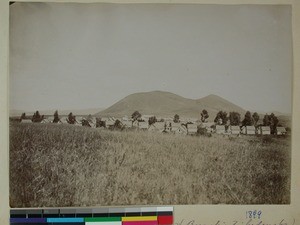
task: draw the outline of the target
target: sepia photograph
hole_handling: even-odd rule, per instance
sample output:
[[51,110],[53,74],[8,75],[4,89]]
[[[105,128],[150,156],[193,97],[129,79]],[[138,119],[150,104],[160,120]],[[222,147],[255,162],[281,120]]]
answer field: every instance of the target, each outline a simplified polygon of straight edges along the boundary
[[9,5],[9,199],[11,208],[34,207],[70,207],[130,205],[199,205],[234,204],[239,205],[262,204],[274,205],[291,203],[291,160],[293,59],[291,6],[287,5],[132,4],[86,3],[15,2]]

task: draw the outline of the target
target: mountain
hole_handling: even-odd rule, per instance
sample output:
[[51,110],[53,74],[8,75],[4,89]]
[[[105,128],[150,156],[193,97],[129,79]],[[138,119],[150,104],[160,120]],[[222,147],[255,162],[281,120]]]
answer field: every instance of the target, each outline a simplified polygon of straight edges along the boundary
[[132,94],[124,98],[108,108],[95,114],[95,116],[110,116],[121,117],[125,115],[129,116],[136,110],[145,115],[154,115],[160,117],[173,117],[176,113],[181,117],[200,118],[200,112],[204,109],[206,109],[210,115],[209,120],[213,120],[218,111],[223,110],[227,112],[234,111],[244,114],[245,110],[238,106],[216,95],[210,95],[203,98],[197,99],[188,99],[172,93],[160,91],[155,91],[151,92],[138,93]]

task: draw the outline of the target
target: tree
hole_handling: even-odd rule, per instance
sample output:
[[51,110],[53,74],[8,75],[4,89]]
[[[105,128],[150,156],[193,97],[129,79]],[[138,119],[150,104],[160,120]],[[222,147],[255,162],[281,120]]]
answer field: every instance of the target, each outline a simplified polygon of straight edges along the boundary
[[132,114],[131,118],[134,120],[132,121],[135,121],[141,118],[141,114],[137,111],[136,111]]
[[173,121],[175,122],[173,123],[179,123],[180,119],[178,114],[175,114],[174,117]]
[[201,122],[205,122],[206,120],[207,118],[208,120],[209,116],[207,110],[203,109],[201,113]]
[[252,126],[253,124],[253,120],[251,114],[251,112],[249,111],[247,111],[242,122],[242,125],[245,126]]
[[76,120],[76,118],[72,113],[71,111],[68,116],[68,118],[67,122],[70,124],[75,124]]
[[106,122],[101,120],[101,118],[96,118],[96,127],[106,127]]
[[263,119],[263,125],[266,126],[270,126],[270,118],[268,114],[265,114],[264,118]]
[[153,116],[149,118],[148,123],[150,125],[155,124],[153,123],[157,122],[157,120],[155,116]]
[[87,119],[82,119],[82,126],[91,127],[90,123],[89,122]]
[[121,121],[117,119],[114,123],[114,127],[113,125],[114,129],[122,129],[122,125]]
[[214,122],[220,125],[226,125],[226,124],[228,120],[227,113],[224,111],[219,111],[216,116],[214,120]]
[[58,123],[60,121],[57,109],[54,113],[54,116],[53,123]]
[[265,126],[269,126],[270,128],[271,134],[276,134],[276,130],[279,122],[278,118],[276,117],[274,113],[271,113],[271,115],[266,114],[263,119],[263,125]]
[[271,134],[276,134],[277,124],[278,126],[279,121],[277,117],[276,117],[274,113],[271,113],[270,117],[269,115],[270,119],[270,126]]
[[32,122],[33,122],[37,123],[42,121],[44,117],[45,116],[41,116],[39,112],[40,111],[36,111],[33,116],[32,118]]
[[254,112],[252,116],[254,124],[254,126],[256,126],[258,122],[260,117],[259,116],[257,112]]
[[93,118],[91,114],[90,113],[87,117],[87,121],[89,122],[93,122]]
[[240,124],[240,122],[241,118],[239,113],[237,112],[231,112],[230,111],[229,116],[230,125],[235,126],[239,126]]
[[26,119],[26,115],[25,112],[23,112],[20,118],[22,121],[22,119]]

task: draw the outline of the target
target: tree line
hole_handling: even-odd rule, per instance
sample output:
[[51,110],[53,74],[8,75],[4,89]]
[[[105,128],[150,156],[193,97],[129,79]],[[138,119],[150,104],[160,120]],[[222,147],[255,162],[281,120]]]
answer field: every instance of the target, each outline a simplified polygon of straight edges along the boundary
[[[276,128],[279,122],[278,118],[276,117],[274,113],[264,115],[263,122],[262,124],[258,124],[260,117],[258,113],[254,112],[252,115],[250,111],[248,111],[245,113],[243,121],[240,113],[234,111],[229,113],[229,114],[225,111],[219,111],[214,119],[214,123],[217,125],[245,126],[269,126],[272,134],[276,132]],[[31,118],[31,121],[35,123],[39,123],[45,118],[44,115],[40,115],[39,111],[36,111]],[[136,121],[143,121],[141,113],[138,111],[134,111],[131,116],[132,125]],[[209,117],[208,111],[204,108],[200,113],[201,119],[200,119],[202,123],[205,123]],[[76,124],[76,117],[71,111],[67,117],[67,122],[70,124]],[[90,126],[90,122],[92,122],[92,116],[91,114],[84,118],[81,122],[83,126]],[[164,122],[164,119],[157,120],[156,116],[150,116],[147,122],[148,122],[149,126],[157,122]],[[101,120],[101,118],[96,118],[96,127],[106,127],[106,121]],[[52,123],[59,123],[60,121],[59,115],[57,109],[53,115]],[[122,128],[121,121],[116,119],[113,126],[116,128]],[[176,113],[173,118],[173,123],[180,123],[180,116]],[[27,118],[25,113],[22,113],[20,120]]]

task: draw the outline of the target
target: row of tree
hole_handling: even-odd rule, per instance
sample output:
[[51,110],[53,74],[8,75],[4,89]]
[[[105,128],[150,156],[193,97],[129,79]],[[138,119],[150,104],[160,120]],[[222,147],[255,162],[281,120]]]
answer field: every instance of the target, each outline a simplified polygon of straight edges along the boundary
[[[263,124],[258,124],[260,118],[258,113],[254,112],[252,115],[250,111],[247,111],[245,114],[243,120],[241,120],[241,115],[237,112],[230,112],[229,115],[224,111],[219,111],[216,116],[214,120],[215,124],[221,125],[244,126],[259,126],[257,125],[269,126],[271,130],[271,133],[275,133],[277,127],[279,122],[278,118],[272,112],[270,115],[266,114],[263,119]],[[32,122],[39,123],[44,119],[44,115],[40,115],[39,111],[36,111],[31,118]],[[131,116],[132,120],[132,123],[136,121],[142,121],[142,116],[140,112],[134,111]],[[66,119],[69,124],[76,124],[76,117],[71,111]],[[204,109],[200,114],[201,116],[201,122],[206,122],[209,117],[208,111]],[[88,114],[88,118],[82,120],[81,122],[83,126],[89,126],[89,122],[92,122],[92,116]],[[96,118],[96,127],[105,127],[106,125],[105,121],[102,121],[101,118]],[[58,123],[60,120],[59,115],[57,109],[54,113],[52,123]],[[158,121],[156,117],[153,116],[148,119],[148,124],[151,125]],[[174,114],[173,122],[178,123],[180,122],[180,118],[178,114]],[[121,126],[121,122],[117,119],[115,122],[115,127],[117,128]],[[21,120],[26,118],[26,114],[22,112]],[[163,122],[163,119],[159,121]]]

